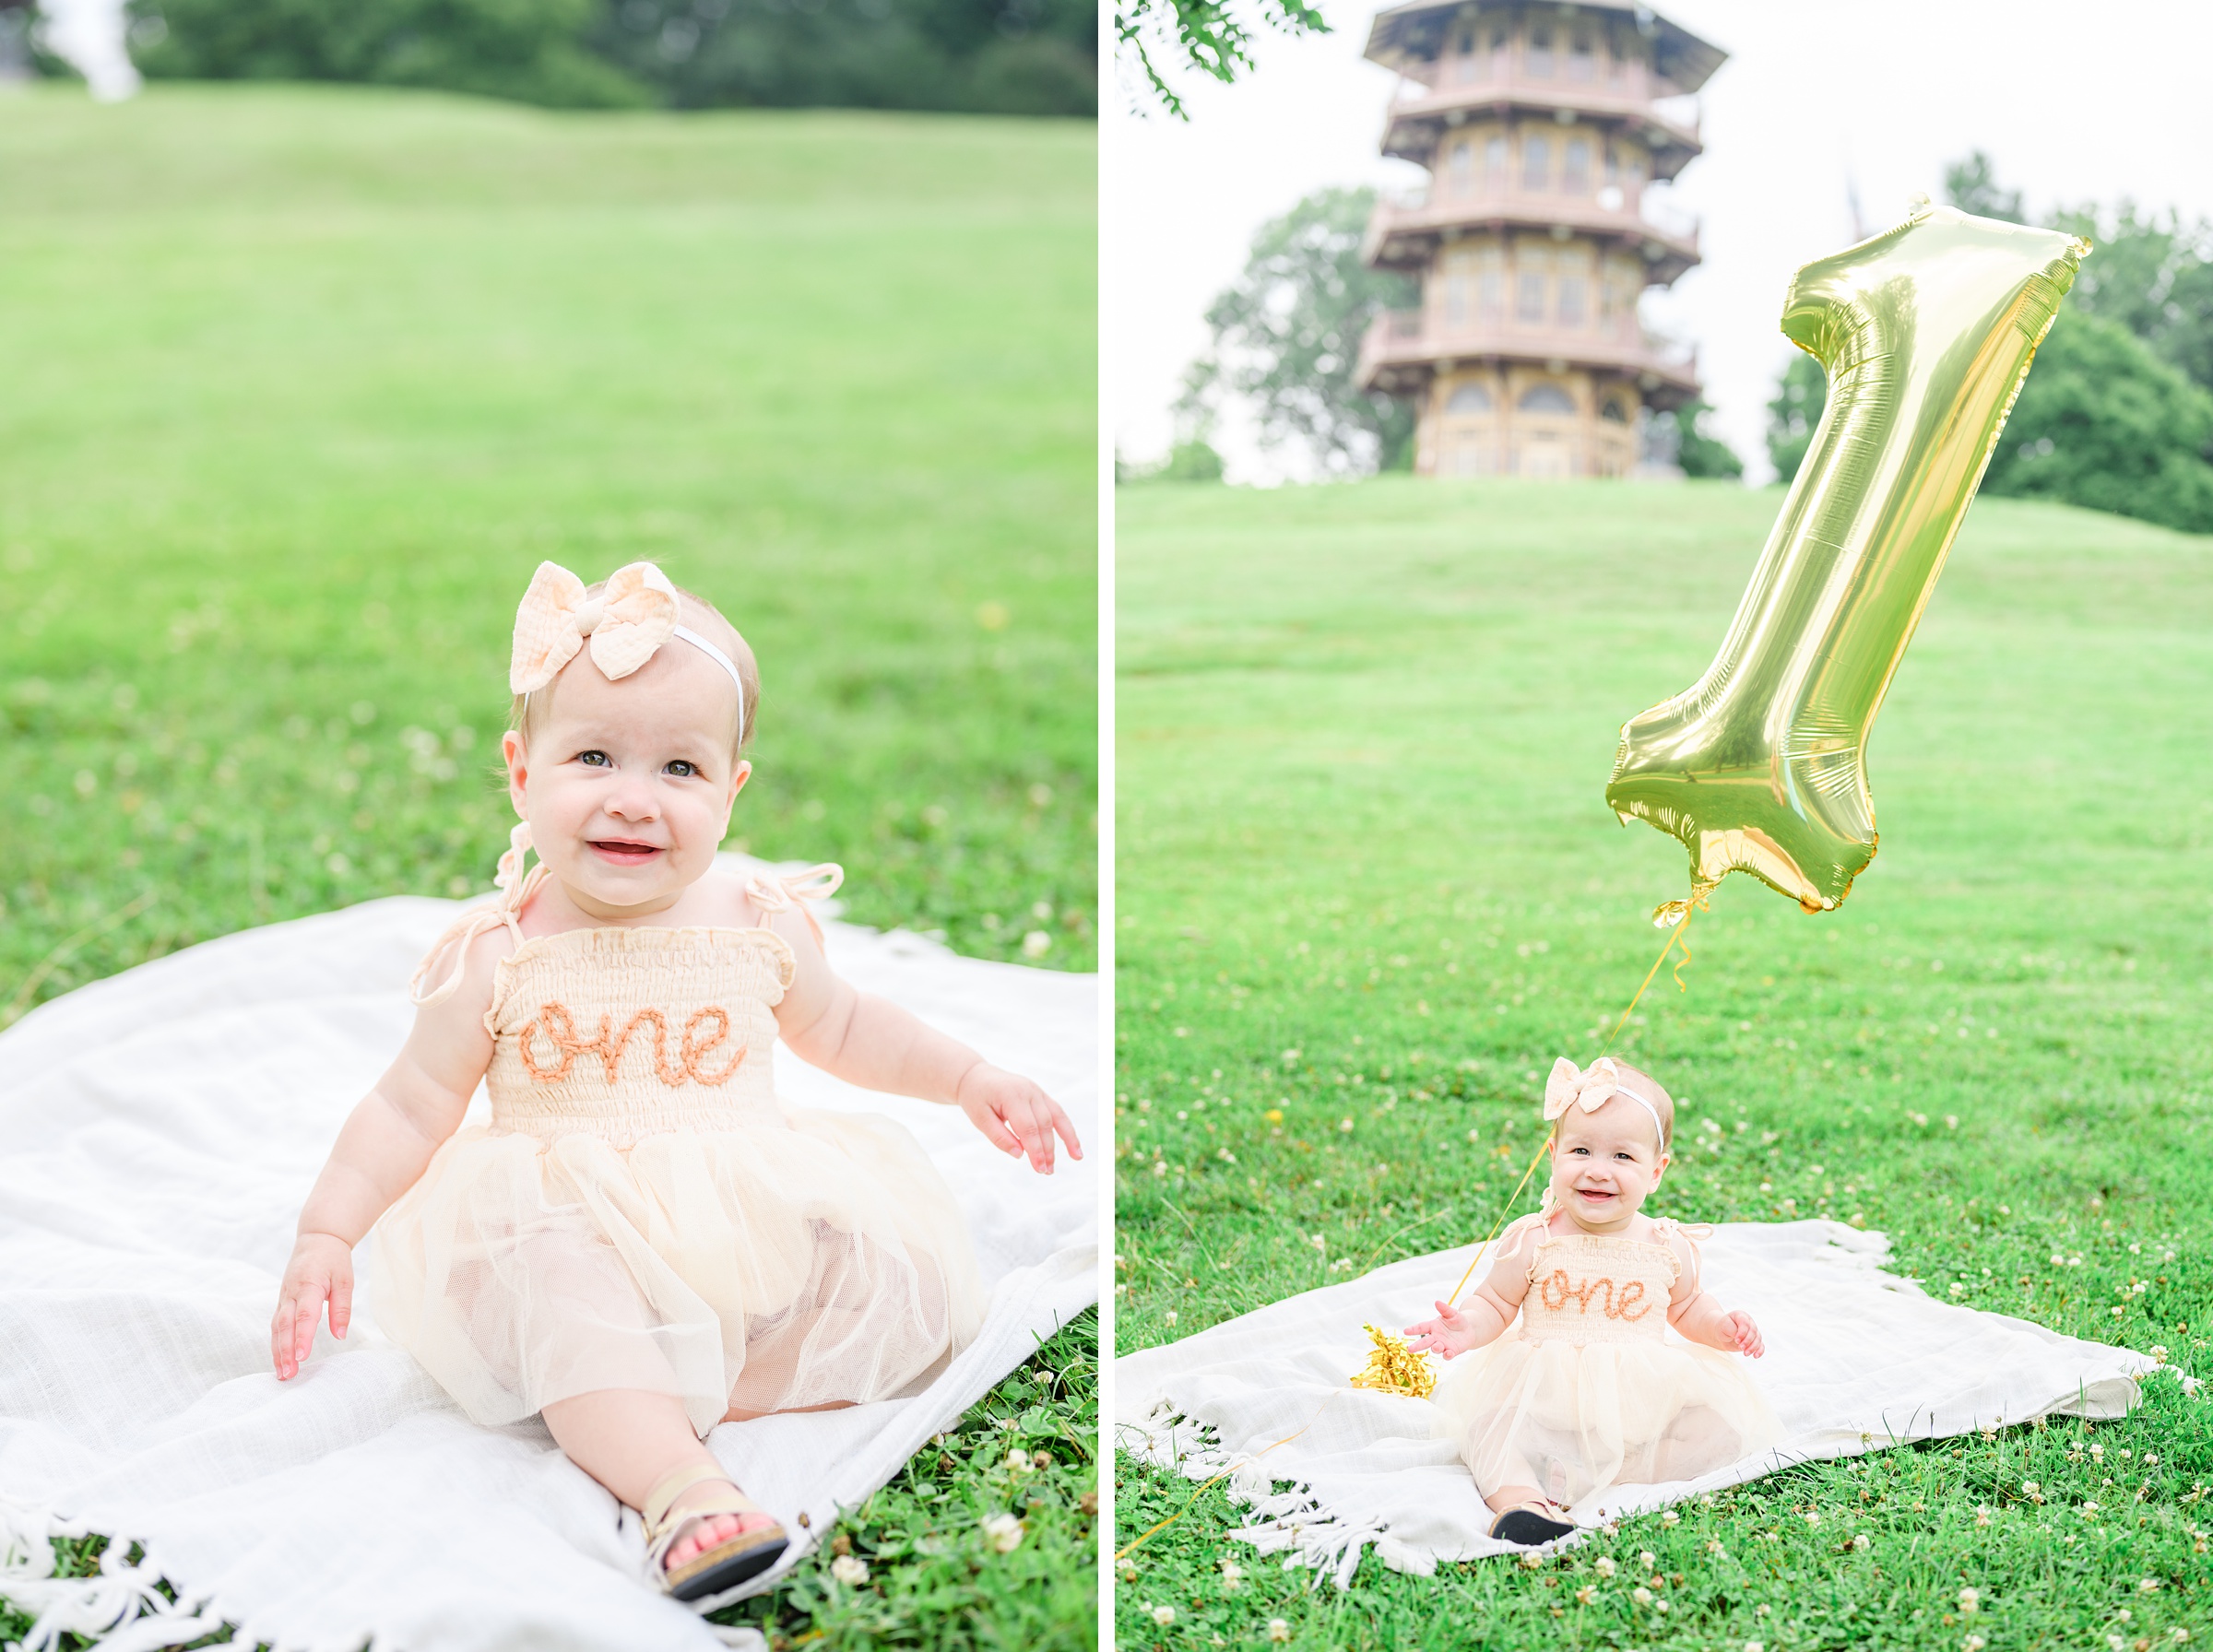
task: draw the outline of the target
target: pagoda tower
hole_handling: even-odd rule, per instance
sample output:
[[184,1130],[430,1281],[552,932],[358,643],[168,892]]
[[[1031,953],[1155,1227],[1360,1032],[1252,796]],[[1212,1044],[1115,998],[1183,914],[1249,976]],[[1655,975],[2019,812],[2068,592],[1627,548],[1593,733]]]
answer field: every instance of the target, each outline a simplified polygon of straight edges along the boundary
[[1378,316],[1361,344],[1356,383],[1415,404],[1417,474],[1622,477],[1639,462],[1640,413],[1679,407],[1698,394],[1695,359],[1661,348],[1640,327],[1637,301],[1646,287],[1669,285],[1699,260],[1696,224],[1666,221],[1642,196],[1651,181],[1673,179],[1701,150],[1697,120],[1659,103],[1698,92],[1726,54],[1630,0],[1555,4],[1511,0],[1412,0],[1377,14],[1365,54],[1402,77],[1386,119],[1381,150],[1429,169],[1428,187],[1416,198],[1380,201],[1362,249],[1369,266],[1414,273],[1422,284],[1419,308]]

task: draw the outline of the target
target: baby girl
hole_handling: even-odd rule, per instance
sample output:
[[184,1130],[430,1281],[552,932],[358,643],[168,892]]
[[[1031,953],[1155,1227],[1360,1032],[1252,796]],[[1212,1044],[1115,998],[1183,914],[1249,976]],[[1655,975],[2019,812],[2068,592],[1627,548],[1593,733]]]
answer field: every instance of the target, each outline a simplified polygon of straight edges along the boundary
[[1781,1428],[1737,1354],[1758,1358],[1765,1350],[1756,1324],[1701,1292],[1694,1231],[1639,1212],[1667,1169],[1674,1123],[1673,1101],[1649,1075],[1606,1056],[1584,1072],[1562,1057],[1546,1082],[1544,1117],[1555,1122],[1552,1174],[1540,1211],[1508,1226],[1491,1269],[1464,1308],[1439,1302],[1438,1318],[1407,1328],[1411,1348],[1453,1359],[1477,1350],[1478,1357],[1448,1367],[1433,1398],[1496,1519],[1491,1536],[1537,1545],[1574,1530],[1568,1510],[1617,1486],[1686,1481],[1726,1466],[1776,1443]]
[[[910,1391],[976,1335],[984,1302],[970,1239],[949,1186],[905,1130],[878,1116],[786,1110],[772,1083],[774,1041],[850,1084],[957,1105],[992,1143],[1049,1174],[1056,1134],[1081,1157],[1071,1122],[1047,1094],[831,972],[808,901],[837,887],[834,866],[786,881],[719,871],[714,861],[750,766],[759,682],[747,643],[714,607],[637,561],[589,591],[565,569],[541,564],[518,611],[512,666],[513,726],[503,745],[518,825],[498,879],[503,897],[458,922],[416,973],[414,1028],[397,1058],[349,1116],[303,1208],[271,1330],[278,1376],[296,1375],[326,1304],[332,1335],[344,1338],[351,1311],[353,1247],[375,1226],[369,1280],[376,1320],[480,1423],[498,1426],[538,1414],[567,1456],[643,1516],[655,1584],[684,1600],[725,1591],[775,1563],[787,1537],[727,1478],[702,1437],[720,1422],[866,1402]],[[480,1080],[490,1091],[490,1127],[459,1127]]]

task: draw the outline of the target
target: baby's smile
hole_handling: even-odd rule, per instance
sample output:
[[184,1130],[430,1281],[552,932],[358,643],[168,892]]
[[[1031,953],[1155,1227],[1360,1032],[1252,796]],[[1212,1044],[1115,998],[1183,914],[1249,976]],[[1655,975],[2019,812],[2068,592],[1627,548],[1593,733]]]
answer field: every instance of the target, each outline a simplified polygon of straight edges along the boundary
[[587,841],[591,849],[603,859],[612,864],[624,867],[640,866],[665,853],[665,847],[639,840],[613,838],[595,838]]

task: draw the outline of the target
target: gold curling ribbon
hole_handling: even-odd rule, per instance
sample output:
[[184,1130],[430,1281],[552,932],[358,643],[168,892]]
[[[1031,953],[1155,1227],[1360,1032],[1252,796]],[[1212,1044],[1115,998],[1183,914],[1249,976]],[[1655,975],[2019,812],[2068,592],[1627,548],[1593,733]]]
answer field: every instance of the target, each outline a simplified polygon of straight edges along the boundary
[[[1353,1386],[1427,1398],[1437,1380],[1426,1365],[1426,1356],[1415,1356],[1403,1339],[1367,1325],[1373,1345],[1367,1365],[1350,1380]],[[1679,944],[1683,950],[1674,974],[1679,989],[1687,990],[1679,972],[1691,959],[1685,937],[1694,914],[1706,910],[1714,882],[1695,880],[1688,898],[1663,903],[1652,914],[1652,924],[1668,931],[1665,944],[1597,1054],[1604,1056],[1619,1036],[1653,978]],[[1552,1132],[1548,1131],[1447,1301],[1455,1304],[1551,1145]],[[1407,1384],[1417,1380],[1426,1385],[1417,1391]]]

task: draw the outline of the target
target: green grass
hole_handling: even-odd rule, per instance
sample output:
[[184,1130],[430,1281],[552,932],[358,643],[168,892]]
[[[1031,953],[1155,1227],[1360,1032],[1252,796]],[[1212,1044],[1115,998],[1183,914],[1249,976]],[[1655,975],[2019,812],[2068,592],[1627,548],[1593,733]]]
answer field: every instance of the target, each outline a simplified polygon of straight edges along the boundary
[[[1095,966],[1095,129],[1078,123],[846,114],[558,115],[462,100],[337,88],[163,87],[112,109],[55,86],[8,98],[0,129],[0,1024],[69,987],[218,934],[385,894],[485,890],[512,814],[493,778],[513,607],[541,557],[596,578],[639,556],[718,599],[759,652],[765,686],[754,777],[733,820],[734,844],[769,856],[843,861],[850,917],[945,933],[961,951],[1007,958],[1043,931],[1050,966]],[[1094,1631],[1095,1551],[1074,1505],[1092,1483],[1093,1344],[1072,1331],[1008,1380],[995,1400],[1058,1465],[1017,1481],[964,1433],[859,1511],[842,1536],[879,1567],[867,1589],[835,1587],[814,1561],[767,1607],[780,1639],[925,1646],[1087,1644]],[[1032,1503],[1024,1546],[983,1565],[971,1516]]]
[[[1729,488],[1384,482],[1270,492],[1194,487],[1125,490],[1118,502],[1118,1346],[1148,1347],[1373,1265],[1481,1237],[1537,1142],[1538,1074],[1561,1052],[1588,1059],[1660,949],[1650,908],[1686,891],[1682,846],[1603,806],[1619,723],[1694,680],[1721,638],[1781,498]],[[2205,1171],[2213,1095],[2213,543],[2107,516],[1995,501],[1976,505],[1880,719],[1870,760],[1883,851],[1839,914],[1813,918],[1749,879],[1731,879],[1696,926],[1683,995],[1663,973],[1619,1044],[1676,1094],[1686,1147],[1652,1210],[1708,1221],[1828,1215],[1890,1233],[1898,1267],[1940,1296],[2145,1350],[2213,1378],[2213,1181]],[[1298,1646],[1960,1647],[2146,1646],[2213,1631],[2203,1528],[2213,1526],[2213,1404],[2160,1378],[2127,1421],[2011,1431],[1794,1470],[1620,1531],[1535,1570],[1497,1560],[1403,1577],[1369,1556],[1344,1594],[1225,1538],[1241,1521],[1218,1487],[1124,1563],[1116,1605],[1124,1646],[1260,1646],[1275,1617]],[[1192,1487],[1123,1457],[1117,1467],[1119,1541],[1184,1505]],[[1633,1601],[1650,1549],[1669,1613]]]

